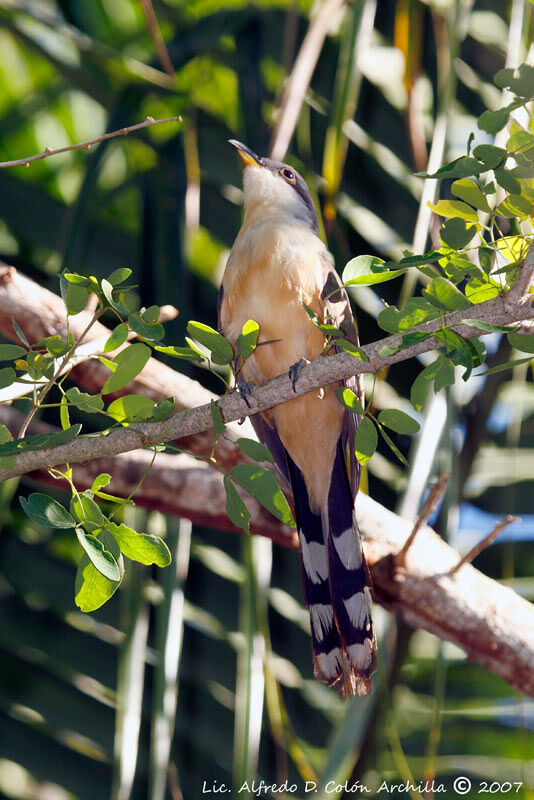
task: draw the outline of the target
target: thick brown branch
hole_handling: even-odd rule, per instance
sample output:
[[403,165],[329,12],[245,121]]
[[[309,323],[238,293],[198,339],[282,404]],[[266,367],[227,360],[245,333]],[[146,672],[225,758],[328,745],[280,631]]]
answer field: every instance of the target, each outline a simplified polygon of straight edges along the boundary
[[[404,334],[398,334],[362,347],[369,361],[362,361],[345,352],[329,357],[322,357],[303,367],[295,388],[288,374],[281,375],[256,388],[245,402],[237,392],[229,393],[216,402],[224,419],[228,423],[270,408],[307,392],[364,372],[376,373],[383,368],[440,347],[440,343],[432,334],[443,327],[447,327],[466,339],[477,337],[480,331],[462,323],[467,319],[479,319],[498,324],[509,324],[531,318],[534,313],[534,295],[526,293],[534,277],[534,248],[531,248],[519,272],[516,284],[508,293],[466,309],[448,314],[417,327],[417,331],[429,334],[427,338],[387,356],[379,355],[384,347],[397,348],[402,346]],[[163,422],[138,424],[112,432],[104,437],[79,437],[64,445],[48,450],[23,452],[17,456],[15,467],[9,470],[0,470],[0,481],[46,466],[52,466],[67,462],[78,463],[97,458],[107,457],[172,440],[177,440],[212,428],[211,408],[208,404],[178,412],[172,419]]]

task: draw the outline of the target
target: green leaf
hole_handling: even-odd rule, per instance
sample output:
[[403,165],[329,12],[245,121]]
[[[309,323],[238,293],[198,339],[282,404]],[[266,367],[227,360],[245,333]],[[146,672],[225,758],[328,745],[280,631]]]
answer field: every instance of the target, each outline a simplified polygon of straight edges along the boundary
[[0,370],[0,389],[5,388],[11,385],[16,379],[16,374],[15,370],[11,367],[6,367],[1,369]]
[[532,362],[533,358],[529,356],[529,357],[519,359],[510,361],[490,368],[483,372],[476,374],[481,376],[485,376],[498,373],[515,367],[527,363]]
[[476,304],[483,302],[486,300],[495,298],[499,294],[500,288],[493,283],[494,282],[482,281],[474,278],[465,285],[465,292],[467,297],[471,303]]
[[487,322],[483,320],[469,319],[462,320],[462,324],[464,324],[475,329],[480,330],[486,333],[494,332],[501,333],[506,333],[513,332],[513,328],[509,326],[497,325]]
[[86,308],[90,293],[88,289],[84,286],[72,283],[67,284],[64,300],[68,314],[73,316],[81,312]]
[[467,226],[465,220],[457,217],[453,217],[445,222],[440,231],[440,236],[444,243],[456,250],[462,249],[470,242],[478,230],[475,225]]
[[534,66],[524,63],[516,68],[505,68],[500,70],[495,74],[494,79],[495,84],[500,88],[510,88],[510,90],[521,97],[530,98],[534,95]]
[[455,380],[455,374],[453,365],[449,359],[444,357],[438,361],[440,361],[438,370],[434,382],[434,392],[436,393],[447,386],[454,384]]
[[49,354],[55,358],[61,357],[67,353],[71,346],[68,342],[62,341],[58,335],[57,337],[50,337],[46,344],[46,348]]
[[424,289],[424,294],[430,303],[436,307],[448,311],[453,311],[465,309],[471,305],[468,299],[448,280],[441,277],[437,277]]
[[341,403],[347,408],[354,413],[360,415],[365,414],[364,409],[359,399],[355,393],[348,388],[341,387],[336,389],[336,395]]
[[511,194],[504,198],[504,200],[499,204],[495,210],[495,214],[509,218],[513,218],[517,217],[524,220],[530,216],[532,209],[532,205],[526,198],[519,194],[513,195]]
[[116,371],[106,381],[102,390],[102,394],[108,394],[120,390],[129,384],[142,370],[148,361],[150,357],[151,352],[149,347],[142,343],[136,343],[120,351],[115,358],[115,362],[117,366]]
[[401,343],[397,345],[387,345],[381,348],[378,354],[383,357],[387,357],[395,354],[406,347],[427,339],[432,335],[430,332],[416,331],[402,335]]
[[130,559],[146,565],[154,564],[160,567],[167,567],[171,562],[171,555],[167,546],[161,538],[155,535],[137,532],[123,524],[118,525],[111,523],[106,526],[106,530],[112,535],[118,544],[122,553]]
[[274,477],[270,471],[262,467],[245,464],[239,464],[232,467],[229,473],[230,477],[250,494],[276,517],[284,523],[291,526],[295,525],[292,514],[286,499],[278,486]]
[[423,178],[450,179],[462,178],[473,175],[477,175],[487,170],[487,166],[474,158],[463,156],[445,165],[432,174],[421,172],[415,175]]
[[101,284],[102,291],[106,300],[108,301],[109,305],[117,311],[121,316],[127,316],[130,312],[128,308],[122,303],[124,297],[123,293],[120,293],[119,300],[114,299],[113,294],[114,287],[106,279],[102,279]]
[[151,341],[159,341],[164,338],[165,333],[162,325],[158,322],[148,322],[145,320],[140,312],[132,312],[128,317],[128,323],[131,329],[140,337]]
[[406,272],[406,268],[394,270],[383,269],[384,261],[374,256],[361,255],[354,258],[348,262],[343,271],[342,279],[345,286],[356,285],[371,285],[388,281]]
[[359,347],[353,343],[345,339],[339,339],[335,342],[336,347],[339,347],[350,354],[354,357],[364,362],[369,362],[369,358],[365,352]]
[[187,325],[187,330],[191,337],[192,337],[211,352],[211,359],[214,363],[223,365],[231,363],[234,358],[234,353],[231,344],[219,333],[211,327],[199,322],[190,321]]
[[65,430],[71,427],[70,422],[69,412],[68,405],[68,401],[66,395],[62,395],[60,403],[60,420],[62,429]]
[[504,167],[495,170],[494,172],[497,183],[508,192],[511,194],[520,194],[521,190],[521,186],[518,180],[513,176],[509,170]]
[[512,111],[522,105],[522,101],[514,101],[507,106],[497,111],[492,111],[486,110],[478,119],[478,127],[490,134],[495,134],[504,128],[508,121]]
[[111,581],[106,578],[95,568],[86,554],[84,552],[77,571],[75,585],[75,602],[82,612],[92,612],[99,608],[110,599],[120,584],[120,580],[115,581]]
[[231,522],[237,527],[242,529],[245,533],[249,533],[250,512],[233,483],[226,474],[223,481],[226,494],[226,501],[225,510]]
[[259,462],[266,461],[272,463],[275,461],[271,453],[265,445],[249,438],[242,437],[238,439],[236,443],[244,453],[254,460]]
[[163,421],[169,418],[174,413],[176,402],[174,397],[170,397],[159,402],[154,408],[151,417],[150,416],[151,421]]
[[219,408],[213,400],[210,400],[210,410],[214,426],[215,432],[217,437],[224,433],[225,429],[225,424],[223,420],[221,412]]
[[80,392],[77,387],[70,387],[65,393],[69,402],[81,410],[85,411],[88,413],[94,413],[100,411],[104,408],[104,401],[100,395],[91,395],[87,393]]
[[92,283],[90,279],[82,275],[76,273],[65,272],[61,276],[65,281],[72,284],[79,285],[87,287],[91,287]]
[[20,449],[31,450],[44,450],[64,444],[73,439],[78,435],[82,427],[81,423],[77,423],[62,431],[55,433],[34,435],[25,437],[20,442]]
[[419,374],[413,383],[411,388],[410,399],[413,406],[416,410],[421,410],[428,391],[428,387],[430,383],[437,376],[444,357],[440,357],[423,369]]
[[462,200],[479,209],[487,213],[491,211],[485,195],[476,183],[472,180],[465,178],[454,181],[451,187],[451,192]]
[[189,347],[161,346],[155,345],[154,350],[173,357],[189,360],[194,360],[200,362],[204,361],[205,357],[200,352]]
[[249,319],[243,326],[242,333],[238,336],[236,345],[239,353],[244,361],[253,353],[257,345],[259,334],[259,326],[257,322]]
[[407,461],[398,448],[380,424],[379,428],[381,435],[392,451],[397,457],[405,466],[409,466]]
[[18,345],[10,344],[0,344],[0,361],[12,360],[24,357],[26,354],[26,349]]
[[26,515],[39,525],[58,528],[71,528],[76,526],[76,521],[66,509],[59,503],[51,497],[42,493],[31,493],[28,498],[23,497],[19,497],[20,503]]
[[108,276],[107,281],[113,286],[123,282],[132,274],[132,270],[128,268],[119,268],[114,271]]
[[71,504],[71,513],[82,523],[89,523],[90,530],[95,530],[105,527],[107,523],[107,517],[104,516],[98,505],[86,491],[80,494],[72,497]]
[[427,204],[432,211],[440,216],[450,218],[458,217],[471,222],[478,222],[478,215],[471,207],[462,201],[450,200],[439,200],[435,205],[429,201]]
[[374,424],[368,417],[364,416],[360,422],[355,435],[354,446],[356,458],[362,466],[368,463],[376,450],[378,442],[378,436],[376,428]]
[[77,527],[76,532],[78,540],[93,565],[101,575],[112,581],[120,581],[121,576],[119,567],[115,559],[111,553],[106,550],[102,542],[93,535],[85,533],[82,528]]
[[534,334],[508,333],[507,337],[511,346],[523,352],[534,354]]
[[152,416],[154,410],[155,402],[149,397],[137,395],[126,395],[115,400],[107,407],[107,414],[121,423],[142,421],[147,419]]
[[94,480],[91,487],[91,491],[96,493],[101,489],[105,487],[110,483],[111,479],[111,475],[107,473],[100,473]]
[[476,158],[484,162],[488,169],[494,169],[506,159],[507,153],[505,149],[489,144],[481,144],[474,148],[473,153]]
[[378,416],[378,421],[383,425],[400,434],[416,434],[420,429],[419,423],[407,414],[397,409],[388,409],[380,412]]
[[115,350],[122,346],[127,339],[128,333],[128,324],[124,322],[117,325],[113,330],[106,342],[103,349],[104,354]]
[[4,423],[0,423],[0,445],[12,441],[12,436],[10,431]]
[[387,262],[383,265],[389,269],[409,267],[417,267],[433,263],[443,257],[443,253],[440,251],[433,250],[421,255],[407,255],[398,262]]
[[25,335],[13,316],[12,315],[11,319],[13,327],[17,336],[22,343],[28,348],[30,347],[29,343]]

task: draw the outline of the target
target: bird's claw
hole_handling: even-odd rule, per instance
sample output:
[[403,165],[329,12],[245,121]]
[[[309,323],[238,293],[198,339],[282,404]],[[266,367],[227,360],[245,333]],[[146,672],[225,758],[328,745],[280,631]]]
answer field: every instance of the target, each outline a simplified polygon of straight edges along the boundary
[[254,385],[253,383],[244,381],[239,381],[237,384],[237,389],[241,397],[244,401],[249,409],[251,408],[249,397],[251,397],[253,391]]
[[294,393],[296,393],[296,385],[300,375],[300,372],[303,366],[310,363],[309,359],[302,358],[290,367],[289,372],[289,376]]

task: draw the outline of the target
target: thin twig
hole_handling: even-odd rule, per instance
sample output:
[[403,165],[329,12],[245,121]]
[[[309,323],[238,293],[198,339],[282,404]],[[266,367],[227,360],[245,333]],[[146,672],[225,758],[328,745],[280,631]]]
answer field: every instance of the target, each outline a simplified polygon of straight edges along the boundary
[[462,557],[456,565],[451,569],[449,574],[454,574],[464,565],[471,562],[485,549],[490,546],[508,525],[522,521],[519,517],[512,515],[507,515],[504,519],[497,523],[492,531],[466,554]]
[[45,397],[56,382],[59,377],[72,357],[77,347],[82,344],[85,337],[92,326],[96,323],[103,312],[99,308],[91,318],[86,327],[78,339],[69,349],[65,355],[59,367],[41,391],[24,420],[18,434],[17,438],[21,438],[25,435],[27,428]]
[[151,116],[147,116],[143,122],[111,132],[102,135],[94,139],[60,148],[54,149],[47,146],[43,152],[25,158],[9,161],[0,162],[0,168],[4,168],[16,166],[24,166],[28,167],[31,162],[64,152],[82,149],[90,149],[92,145],[118,136],[125,135],[137,130],[154,125],[172,122],[182,123],[184,119],[180,116],[155,120]]
[[432,513],[434,512],[445,490],[451,474],[443,473],[437,480],[435,484],[432,488],[426,501],[414,524],[411,532],[402,548],[397,555],[395,561],[400,566],[404,564],[407,552],[414,540],[417,533],[427,522]]
[[158,53],[159,59],[165,71],[171,78],[175,78],[175,71],[166,46],[161,33],[151,0],[140,0],[142,6],[144,11],[148,29]]

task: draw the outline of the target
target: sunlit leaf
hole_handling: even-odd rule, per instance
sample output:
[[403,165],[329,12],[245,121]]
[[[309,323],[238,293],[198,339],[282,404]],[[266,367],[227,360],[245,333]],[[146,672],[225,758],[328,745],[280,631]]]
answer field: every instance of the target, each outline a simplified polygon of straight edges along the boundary
[[467,221],[474,222],[478,222],[478,215],[468,204],[458,200],[440,200],[434,204],[429,201],[427,204],[432,211],[440,216],[449,218],[454,217],[458,217]]
[[118,544],[122,553],[130,559],[146,565],[154,564],[160,567],[167,567],[171,562],[171,555],[167,546],[161,538],[155,535],[137,532],[124,524],[119,525],[112,523],[108,523],[105,528],[114,538]]
[[485,195],[476,183],[472,180],[465,178],[454,181],[451,188],[451,192],[462,200],[480,210],[490,214],[490,208]]
[[150,357],[151,352],[149,347],[142,343],[135,343],[122,350],[115,358],[115,362],[117,366],[116,371],[106,381],[102,390],[103,395],[120,390],[130,383],[142,370],[148,361]]
[[351,389],[341,387],[336,389],[336,395],[341,403],[352,412],[356,414],[363,415],[364,413],[364,409],[358,397]]
[[85,533],[82,528],[77,527],[76,532],[78,540],[93,565],[98,571],[102,575],[111,581],[119,581],[121,577],[119,567],[115,559],[111,553],[106,550],[102,542],[93,535]]
[[270,471],[264,468],[247,464],[239,464],[232,467],[229,473],[230,477],[250,494],[262,505],[281,521],[288,525],[295,526],[292,514],[286,499],[278,486],[274,477]]
[[117,325],[113,330],[106,342],[103,349],[104,354],[115,350],[122,346],[127,339],[128,331],[128,324],[125,322]]
[[187,326],[187,330],[190,335],[211,352],[212,361],[217,364],[230,364],[234,358],[234,353],[231,344],[218,332],[209,326],[199,322],[190,321]]
[[107,413],[114,419],[120,422],[132,422],[145,420],[152,416],[155,403],[151,398],[139,395],[126,395],[115,400],[107,407]]
[[258,323],[253,320],[248,320],[244,325],[241,333],[238,337],[236,343],[238,351],[243,360],[247,359],[255,350],[260,332]]
[[381,424],[400,434],[416,434],[420,429],[419,423],[407,414],[398,409],[385,409],[379,413],[378,420]]
[[342,279],[345,286],[356,285],[371,285],[388,281],[404,273],[406,269],[389,270],[383,268],[384,260],[371,256],[362,255],[354,258],[348,262],[343,271]]

